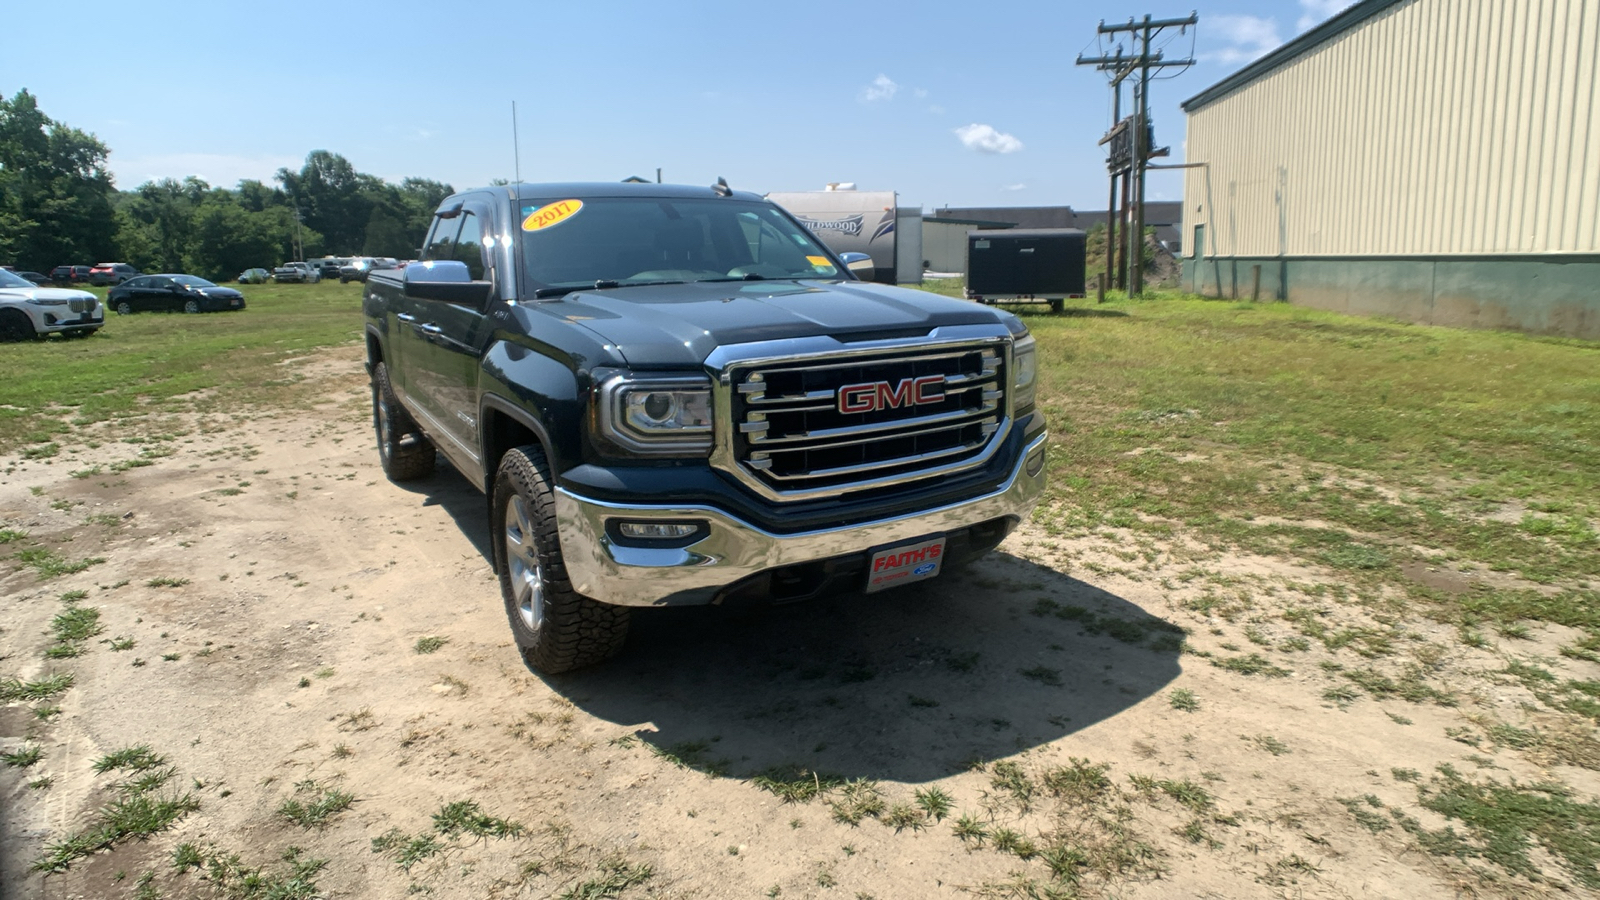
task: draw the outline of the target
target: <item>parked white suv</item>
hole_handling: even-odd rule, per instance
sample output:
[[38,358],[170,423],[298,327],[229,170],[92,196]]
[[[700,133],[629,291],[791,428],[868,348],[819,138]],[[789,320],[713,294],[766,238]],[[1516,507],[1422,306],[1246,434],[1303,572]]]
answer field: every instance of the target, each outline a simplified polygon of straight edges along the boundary
[[93,293],[77,290],[40,287],[9,271],[0,270],[0,341],[22,341],[58,332],[66,336],[87,336],[104,325],[104,308]]

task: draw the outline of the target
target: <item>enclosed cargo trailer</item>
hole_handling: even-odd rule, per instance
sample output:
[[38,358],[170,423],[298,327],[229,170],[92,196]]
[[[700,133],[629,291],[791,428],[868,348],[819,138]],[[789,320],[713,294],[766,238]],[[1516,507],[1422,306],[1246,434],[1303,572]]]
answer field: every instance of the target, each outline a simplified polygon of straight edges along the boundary
[[1083,298],[1086,290],[1086,233],[1078,229],[1007,229],[974,231],[967,235],[968,256],[966,293],[969,299],[988,304],[999,302],[1048,302],[1053,311],[1060,311],[1066,298]]

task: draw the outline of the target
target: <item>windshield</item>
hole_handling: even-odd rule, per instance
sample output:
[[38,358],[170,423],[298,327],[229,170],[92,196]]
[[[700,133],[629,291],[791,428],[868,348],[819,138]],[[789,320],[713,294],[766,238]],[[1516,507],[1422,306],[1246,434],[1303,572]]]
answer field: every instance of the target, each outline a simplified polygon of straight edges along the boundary
[[214,283],[198,277],[190,275],[174,275],[171,280],[175,283],[192,287],[217,287]]
[[35,288],[37,286],[8,270],[0,269],[0,288]]
[[600,198],[588,200],[523,200],[522,233],[525,272],[538,288],[584,287],[604,282],[622,286],[641,283],[757,279],[837,279],[843,277],[830,253],[813,237],[771,204],[727,199]]

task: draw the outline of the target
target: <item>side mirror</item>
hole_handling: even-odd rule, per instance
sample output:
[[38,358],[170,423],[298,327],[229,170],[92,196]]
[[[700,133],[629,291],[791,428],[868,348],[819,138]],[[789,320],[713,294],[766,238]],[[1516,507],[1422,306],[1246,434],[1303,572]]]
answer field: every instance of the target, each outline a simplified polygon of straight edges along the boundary
[[861,279],[868,281],[873,279],[875,272],[875,266],[871,256],[865,253],[857,252],[846,252],[839,255],[840,259],[851,272]]
[[403,270],[404,292],[406,296],[422,299],[437,300],[454,304],[481,307],[491,294],[492,283],[485,281],[472,281],[466,263],[451,259],[409,263]]

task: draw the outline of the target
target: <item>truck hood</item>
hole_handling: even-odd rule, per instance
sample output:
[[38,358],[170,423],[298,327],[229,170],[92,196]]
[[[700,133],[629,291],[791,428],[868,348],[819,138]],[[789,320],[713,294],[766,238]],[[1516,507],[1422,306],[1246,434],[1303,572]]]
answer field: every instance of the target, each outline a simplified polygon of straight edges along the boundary
[[541,310],[592,330],[611,344],[633,368],[699,366],[714,349],[724,345],[824,335],[856,340],[922,335],[938,327],[977,324],[1001,324],[1012,318],[1009,313],[923,291],[857,282],[787,281],[703,282],[675,285],[630,287],[570,293],[560,300],[541,304]]

